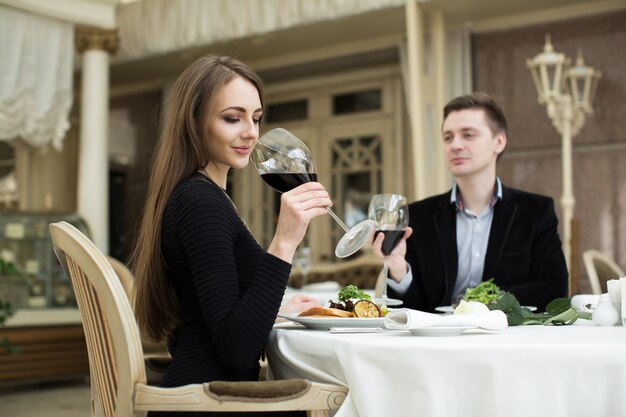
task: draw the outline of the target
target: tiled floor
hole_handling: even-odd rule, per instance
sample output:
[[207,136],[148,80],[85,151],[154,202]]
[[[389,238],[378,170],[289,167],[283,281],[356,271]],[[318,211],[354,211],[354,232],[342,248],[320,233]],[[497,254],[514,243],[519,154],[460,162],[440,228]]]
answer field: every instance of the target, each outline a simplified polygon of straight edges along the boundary
[[0,416],[21,417],[90,417],[90,389],[87,384],[75,383],[60,383],[37,386],[32,386],[0,391]]

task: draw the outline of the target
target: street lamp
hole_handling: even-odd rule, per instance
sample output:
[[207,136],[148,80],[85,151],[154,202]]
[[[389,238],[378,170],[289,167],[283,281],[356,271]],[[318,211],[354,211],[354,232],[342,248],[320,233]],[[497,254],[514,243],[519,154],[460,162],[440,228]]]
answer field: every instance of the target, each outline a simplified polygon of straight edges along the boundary
[[570,67],[570,59],[563,54],[554,52],[550,39],[550,35],[546,35],[546,41],[543,52],[528,60],[527,65],[530,70],[538,92],[538,103],[547,105],[547,112],[553,124],[562,136],[562,195],[560,200],[563,216],[563,250],[568,266],[571,266],[571,230],[575,201],[573,193],[572,150],[572,137],[576,135],[584,125],[585,115],[593,112],[592,105],[601,72],[585,65],[582,57],[582,53],[579,49],[575,67]]

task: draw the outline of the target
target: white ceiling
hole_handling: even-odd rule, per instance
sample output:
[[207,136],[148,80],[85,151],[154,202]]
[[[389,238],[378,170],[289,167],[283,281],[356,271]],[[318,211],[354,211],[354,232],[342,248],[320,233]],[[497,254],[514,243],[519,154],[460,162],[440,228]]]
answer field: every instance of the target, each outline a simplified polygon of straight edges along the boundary
[[[238,39],[224,43],[196,47],[156,56],[122,62],[113,58],[111,70],[112,87],[153,82],[157,83],[180,73],[185,66],[199,56],[209,53],[224,54],[238,57],[261,71],[271,71],[277,64],[283,67],[291,62],[296,63],[319,62],[327,54],[329,59],[348,53],[355,53],[369,43],[379,42],[392,44],[405,37],[405,7],[394,7],[341,19],[300,26],[259,36]],[[447,27],[452,28],[468,27],[475,31],[489,31],[506,29],[515,26],[543,23],[548,21],[565,19],[597,13],[605,13],[626,8],[626,0],[423,0],[424,24],[427,30],[429,11],[435,9],[443,10]],[[375,55],[365,59],[377,59]]]

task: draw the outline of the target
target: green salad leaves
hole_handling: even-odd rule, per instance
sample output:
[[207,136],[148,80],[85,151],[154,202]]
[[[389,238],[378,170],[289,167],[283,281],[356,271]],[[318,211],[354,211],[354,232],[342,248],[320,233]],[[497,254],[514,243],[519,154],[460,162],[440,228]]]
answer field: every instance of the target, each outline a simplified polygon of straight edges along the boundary
[[486,305],[497,301],[500,297],[501,292],[499,287],[493,282],[494,278],[489,279],[489,280],[481,282],[478,286],[471,288],[467,288],[465,294],[462,298],[466,301],[475,301],[480,302]]
[[340,302],[349,300],[354,299],[360,299],[371,300],[371,296],[358,289],[357,285],[349,285],[344,287],[339,291],[338,295],[338,299]]
[[467,301],[478,301],[487,305],[490,310],[502,310],[506,315],[509,326],[541,324],[546,325],[569,325],[574,323],[578,318],[591,319],[591,313],[579,312],[571,306],[571,300],[568,298],[558,298],[549,303],[546,307],[546,311],[542,313],[533,313],[528,308],[522,307],[514,295],[502,290],[493,283],[493,278],[489,280],[481,282],[477,287],[467,289],[464,298]]

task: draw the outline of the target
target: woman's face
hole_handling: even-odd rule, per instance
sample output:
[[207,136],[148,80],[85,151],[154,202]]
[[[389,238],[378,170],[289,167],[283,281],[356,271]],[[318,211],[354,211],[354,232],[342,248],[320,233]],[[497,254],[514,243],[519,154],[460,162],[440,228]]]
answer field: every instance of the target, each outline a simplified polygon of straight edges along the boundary
[[259,124],[262,114],[262,107],[258,91],[252,82],[238,76],[224,86],[217,94],[213,113],[207,118],[208,147],[210,159],[205,169],[212,179],[224,186],[229,168],[241,169],[247,166],[251,152],[257,142],[259,134]]

